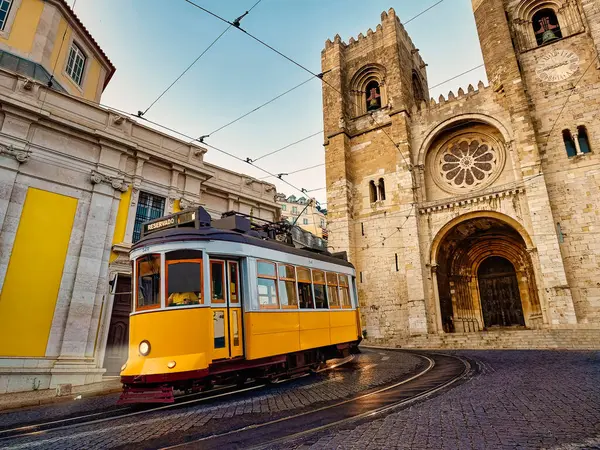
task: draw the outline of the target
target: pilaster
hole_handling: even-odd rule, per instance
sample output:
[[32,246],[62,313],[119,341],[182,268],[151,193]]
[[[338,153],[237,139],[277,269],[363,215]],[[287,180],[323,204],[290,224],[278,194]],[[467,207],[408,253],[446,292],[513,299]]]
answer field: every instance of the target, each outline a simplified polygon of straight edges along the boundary
[[[114,219],[118,205],[114,195],[114,189],[102,183],[94,184],[90,205],[90,208],[82,238],[82,245],[76,272],[73,291],[66,322],[58,363],[62,360],[71,361],[85,359],[87,343],[96,301],[98,282],[107,263],[106,251],[110,251],[110,245],[106,245],[110,231],[114,226]],[[111,227],[111,217],[113,222]]]

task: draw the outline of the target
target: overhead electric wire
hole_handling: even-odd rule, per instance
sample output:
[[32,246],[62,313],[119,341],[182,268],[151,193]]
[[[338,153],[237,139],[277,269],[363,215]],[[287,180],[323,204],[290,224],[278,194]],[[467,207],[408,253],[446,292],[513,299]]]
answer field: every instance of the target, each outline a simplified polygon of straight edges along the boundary
[[[235,27],[234,23],[230,23],[227,28],[224,29],[200,54],[169,86],[143,111],[139,111],[138,114],[140,117],[145,115],[177,82],[209,51],[233,25]],[[241,18],[250,13],[262,0],[258,0],[244,15],[237,19],[238,23]]]
[[275,177],[281,180],[283,180],[282,176],[287,176],[291,175],[308,170],[323,166],[325,165],[325,163],[322,163],[315,165],[308,167],[307,167],[300,169],[287,173],[270,174],[269,176],[261,178],[260,180],[264,180],[273,177]]
[[313,79],[312,77],[291,88],[271,99],[246,113],[243,114],[237,118],[225,124],[214,130],[204,137],[209,137],[235,123],[242,119],[266,106],[293,91],[304,85]]
[[429,88],[429,92],[430,91],[448,82],[458,78],[464,75],[474,71],[482,67],[486,64],[481,64],[477,66],[467,70],[467,71],[445,80]]
[[254,162],[272,155],[284,150],[297,144],[305,141],[322,133],[323,133],[323,130],[319,131],[287,145],[271,152],[265,154],[259,157],[254,159],[250,159],[249,163],[250,162]]
[[416,15],[404,22],[403,21],[403,25],[406,25],[416,19],[422,15],[426,13],[440,4],[446,0],[439,0],[439,1],[426,9],[422,11]]

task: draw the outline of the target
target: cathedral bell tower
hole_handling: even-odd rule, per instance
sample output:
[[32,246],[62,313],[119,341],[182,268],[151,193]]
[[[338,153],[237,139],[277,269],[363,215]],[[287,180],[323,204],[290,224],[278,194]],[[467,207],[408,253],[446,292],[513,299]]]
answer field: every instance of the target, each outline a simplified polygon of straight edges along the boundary
[[[337,35],[326,43],[322,55],[324,122],[328,211],[331,251],[347,251],[350,261],[356,266],[359,295],[362,290],[369,290],[370,298],[381,297],[371,302],[370,311],[363,311],[363,320],[375,336],[389,334],[390,329],[403,329],[413,334],[426,333],[423,286],[416,216],[416,176],[410,144],[410,109],[424,101],[428,92],[426,66],[394,11],[382,12],[380,24],[346,43]],[[386,259],[388,270],[375,269],[374,259]]]

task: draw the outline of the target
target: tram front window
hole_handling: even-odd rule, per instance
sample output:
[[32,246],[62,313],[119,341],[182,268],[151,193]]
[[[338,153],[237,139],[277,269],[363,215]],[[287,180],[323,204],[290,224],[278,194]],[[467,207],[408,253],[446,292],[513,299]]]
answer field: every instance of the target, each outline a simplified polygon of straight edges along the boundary
[[160,284],[161,275],[160,271],[161,263],[161,258],[159,254],[152,254],[143,256],[137,260],[137,290],[136,309],[140,310],[160,307]]
[[201,260],[175,260],[173,261],[167,261],[167,307],[173,307],[202,304],[202,265]]

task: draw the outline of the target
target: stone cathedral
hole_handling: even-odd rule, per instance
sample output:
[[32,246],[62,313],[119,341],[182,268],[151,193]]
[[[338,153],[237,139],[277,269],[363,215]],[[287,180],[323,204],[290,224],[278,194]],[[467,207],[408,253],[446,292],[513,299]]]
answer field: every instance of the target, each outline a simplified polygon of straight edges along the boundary
[[489,84],[468,85],[437,99],[429,99],[426,65],[392,8],[383,14],[377,27],[345,42],[337,35],[326,43],[322,55],[324,122],[330,251],[346,251],[356,270],[364,334],[368,343],[414,347],[561,347],[594,348],[600,344],[600,0],[473,0],[473,9]]

